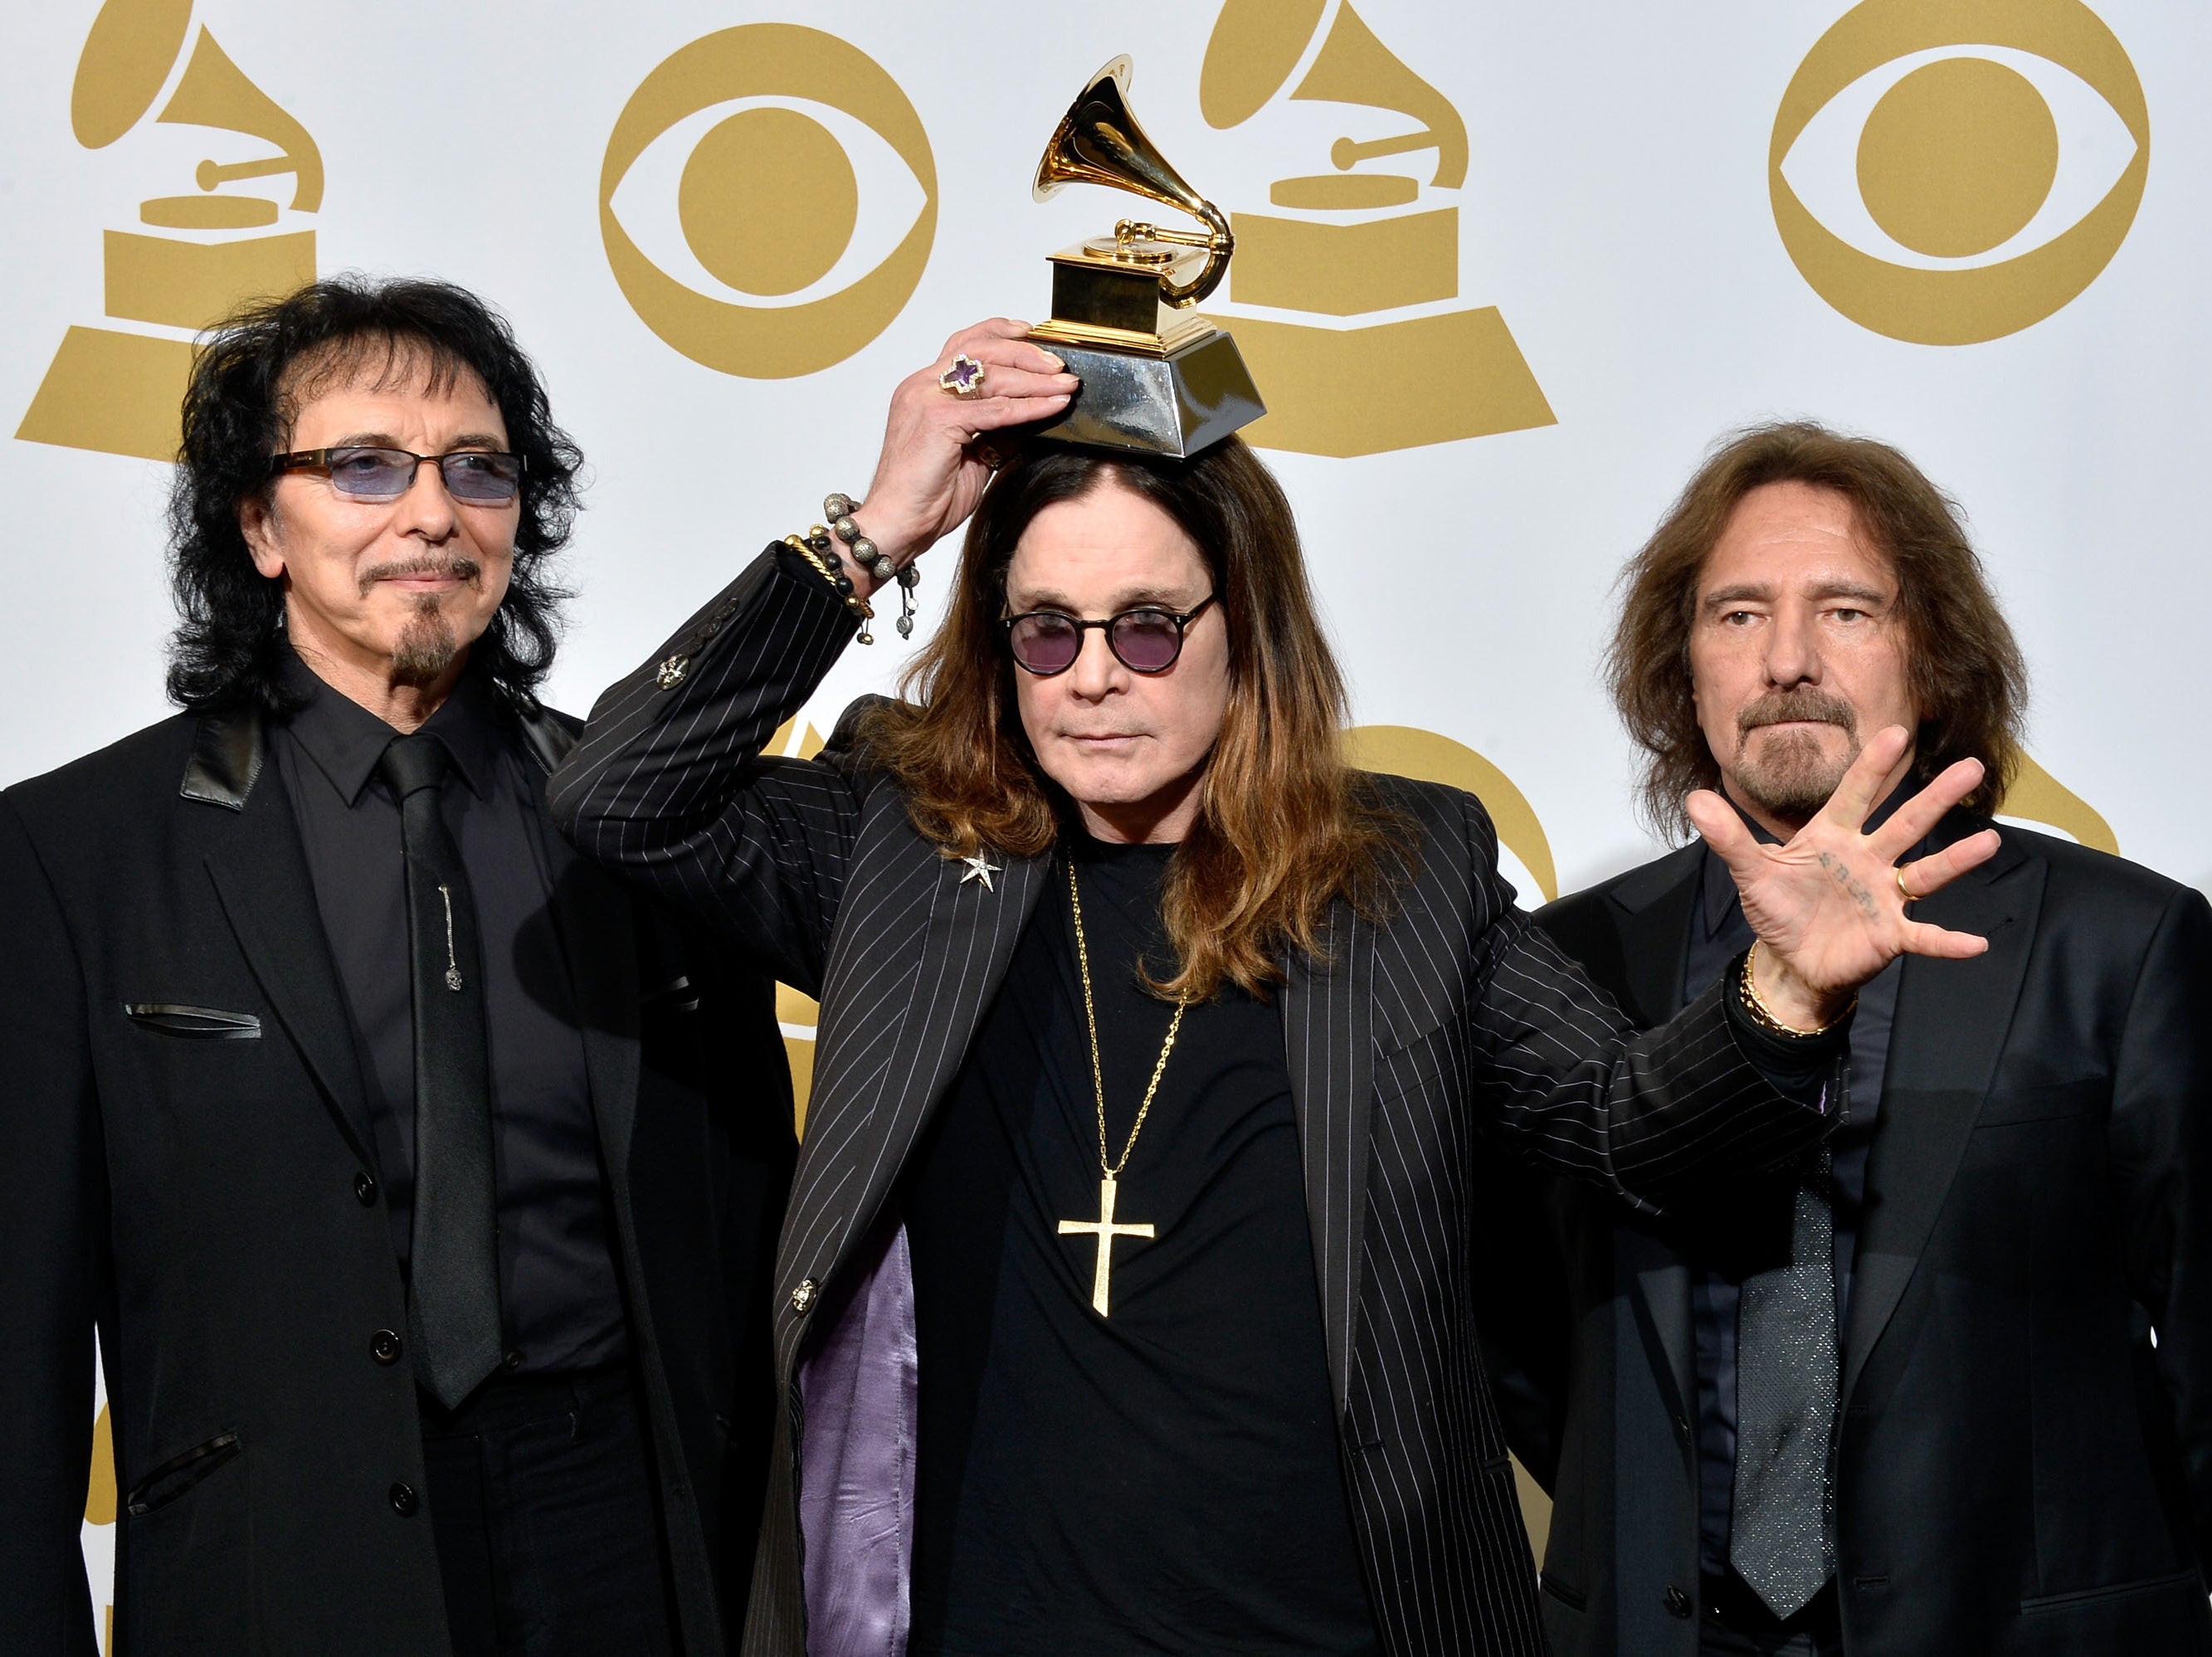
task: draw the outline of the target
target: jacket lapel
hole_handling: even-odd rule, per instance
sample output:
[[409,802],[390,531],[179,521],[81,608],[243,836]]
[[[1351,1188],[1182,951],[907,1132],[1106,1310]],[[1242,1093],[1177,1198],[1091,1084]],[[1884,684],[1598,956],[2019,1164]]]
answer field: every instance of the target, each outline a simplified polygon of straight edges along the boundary
[[[1866,1200],[1847,1322],[1843,1395],[1848,1400],[1906,1289],[1955,1175],[2009,1029],[2035,934],[2046,866],[2008,841],[1990,861],[1916,905],[1914,919],[1986,938],[1990,947],[1982,956],[1959,962],[1908,957],[1903,968],[1878,1126],[1869,1161]],[[1938,838],[1946,845],[1985,824],[1961,815],[1946,822]]]
[[1340,1411],[1347,1405],[1353,1320],[1358,1302],[1373,1102],[1372,927],[1341,899],[1334,911],[1325,960],[1292,959],[1281,1001],[1286,1056],[1304,1166],[1306,1203],[1324,1317],[1324,1329],[1334,1397]]
[[236,818],[205,859],[225,914],[253,974],[314,1077],[337,1127],[365,1168],[377,1168],[357,1052],[288,796],[275,769],[265,762],[265,740],[258,715],[243,713],[205,715],[179,793],[200,810],[232,811]]
[[[839,930],[865,944],[837,957],[836,976],[823,986],[816,1070],[778,1267],[779,1306],[812,1302],[801,1284],[830,1285],[878,1217],[932,1109],[951,1083],[1009,965],[1054,861],[992,853],[988,886],[962,861],[943,859],[918,838],[896,802],[887,798],[875,833],[863,832],[854,854],[851,888]],[[777,1326],[780,1373],[792,1375],[805,1321],[783,1317]]]

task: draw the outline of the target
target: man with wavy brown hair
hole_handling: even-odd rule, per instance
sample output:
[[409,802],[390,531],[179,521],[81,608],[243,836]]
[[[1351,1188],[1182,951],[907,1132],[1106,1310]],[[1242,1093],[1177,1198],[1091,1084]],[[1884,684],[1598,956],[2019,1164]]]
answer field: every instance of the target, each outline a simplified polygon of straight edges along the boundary
[[[2212,1540],[2212,914],[2200,894],[2122,860],[2009,825],[1996,856],[1932,895],[1905,863],[1893,879],[1924,920],[1989,938],[1982,956],[1893,962],[1863,987],[1850,1034],[1846,1119],[1817,1153],[1728,1208],[1653,1217],[1583,1188],[1552,1193],[1565,1252],[1548,1332],[1519,1329],[1526,1369],[1506,1393],[1549,1403],[1515,1419],[1516,1448],[1558,1494],[1542,1578],[1552,1641],[1568,1657],[1844,1651],[1856,1657],[2212,1651],[2205,1572]],[[1913,741],[1888,767],[1869,825],[1893,825],[1913,782],[1972,755],[1985,774],[1911,849],[1923,856],[1986,834],[2019,763],[2025,667],[1954,505],[1902,453],[1883,444],[1795,422],[1743,432],[1711,455],[1630,567],[1608,669],[1617,706],[1647,757],[1644,808],[1662,830],[1685,834],[1684,790],[1717,787],[1757,836],[1777,844],[1800,832],[1881,727],[1904,724]],[[1643,1026],[1660,1026],[1705,990],[1753,934],[1729,866],[1696,842],[1538,913],[1536,920]]]
[[[969,329],[899,390],[867,500],[829,502],[831,527],[775,544],[601,703],[555,784],[556,813],[581,850],[672,899],[823,1005],[814,1089],[778,1267],[781,1417],[745,1645],[752,1654],[1540,1653],[1535,1585],[1477,1340],[1478,1270],[1467,1247],[1477,1178],[1508,1153],[1492,1138],[1656,1211],[1704,1181],[1770,1168],[1820,1138],[1852,990],[1902,949],[1971,955],[1981,940],[1908,923],[1889,865],[1982,774],[1963,762],[1875,835],[1856,829],[1905,733],[1876,735],[1819,822],[1770,852],[1710,794],[1693,803],[1765,921],[1756,956],[1664,1029],[1640,1037],[1513,906],[1481,804],[1457,791],[1349,772],[1339,756],[1344,692],[1312,606],[1289,504],[1262,464],[1233,438],[1187,459],[1027,442],[993,476],[988,439],[1060,413],[1076,385],[1018,323]],[[870,595],[972,513],[945,622],[908,677],[908,701],[862,703],[812,762],[762,756],[866,619]],[[1992,836],[1908,867],[1922,890],[1972,868]]]

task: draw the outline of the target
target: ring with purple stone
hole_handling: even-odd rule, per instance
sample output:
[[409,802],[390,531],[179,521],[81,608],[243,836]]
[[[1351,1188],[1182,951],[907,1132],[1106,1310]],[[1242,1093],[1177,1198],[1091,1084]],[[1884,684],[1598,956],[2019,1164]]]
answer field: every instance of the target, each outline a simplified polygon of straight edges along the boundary
[[985,368],[981,362],[965,354],[957,354],[950,365],[940,375],[938,381],[939,388],[960,398],[975,398],[982,395]]

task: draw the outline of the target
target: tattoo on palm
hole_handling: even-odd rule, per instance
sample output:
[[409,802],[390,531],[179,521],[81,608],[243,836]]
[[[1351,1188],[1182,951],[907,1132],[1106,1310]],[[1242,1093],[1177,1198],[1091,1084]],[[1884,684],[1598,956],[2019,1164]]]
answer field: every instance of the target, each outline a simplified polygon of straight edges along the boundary
[[1823,851],[1817,855],[1821,867],[1832,875],[1856,906],[1865,919],[1872,921],[1880,920],[1880,910],[1875,895],[1853,872],[1845,862],[1832,853]]

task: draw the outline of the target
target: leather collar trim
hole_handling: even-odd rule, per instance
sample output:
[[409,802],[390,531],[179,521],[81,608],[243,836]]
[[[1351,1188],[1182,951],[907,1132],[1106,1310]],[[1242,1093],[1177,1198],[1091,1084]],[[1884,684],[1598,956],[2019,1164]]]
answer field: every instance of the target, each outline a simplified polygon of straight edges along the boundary
[[199,717],[179,790],[182,798],[241,812],[264,766],[267,752],[264,720],[258,709],[246,708],[206,712]]

